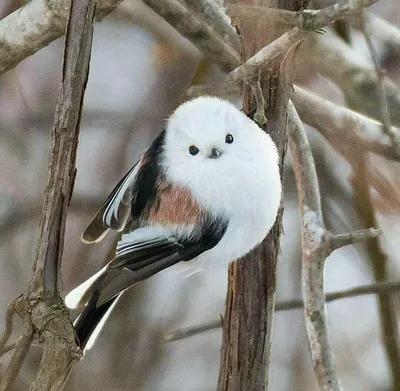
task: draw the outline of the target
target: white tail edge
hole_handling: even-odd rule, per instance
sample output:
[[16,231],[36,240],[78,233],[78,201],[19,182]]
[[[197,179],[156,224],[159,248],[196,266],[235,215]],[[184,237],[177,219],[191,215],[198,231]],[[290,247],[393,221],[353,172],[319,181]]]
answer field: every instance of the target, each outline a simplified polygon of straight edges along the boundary
[[[122,294],[121,292],[115,299],[114,301],[109,308],[96,327],[89,338],[83,351],[83,353],[84,353],[91,348],[94,344],[98,336],[102,330],[104,326],[105,322],[106,322],[117,303]],[[79,318],[73,323],[75,324]]]
[[73,309],[77,309],[82,305],[81,301],[83,297],[93,284],[100,276],[106,269],[108,265],[106,265],[99,271],[91,277],[75,288],[70,292],[69,292],[65,298],[65,303],[68,308]]

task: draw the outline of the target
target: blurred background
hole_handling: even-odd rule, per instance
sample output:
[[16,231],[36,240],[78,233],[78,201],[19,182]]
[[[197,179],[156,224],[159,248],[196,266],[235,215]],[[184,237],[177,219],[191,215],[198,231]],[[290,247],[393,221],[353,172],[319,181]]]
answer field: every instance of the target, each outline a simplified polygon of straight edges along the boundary
[[[92,274],[106,261],[115,239],[111,234],[104,243],[89,246],[80,242],[80,234],[94,213],[120,178],[136,161],[162,127],[171,111],[184,100],[186,91],[192,84],[217,82],[223,76],[216,67],[208,65],[199,51],[139,0],[125,0],[116,11],[95,26],[91,66],[83,111],[75,188],[68,216],[62,271],[62,291],[63,295]],[[227,264],[212,265],[177,265],[128,291],[120,302],[95,345],[73,369],[66,390],[207,391],[216,389],[220,355],[221,331],[217,329],[175,342],[166,343],[163,338],[174,329],[217,319],[223,311],[227,282]],[[63,40],[59,39],[0,77],[0,330],[7,304],[24,291],[31,270],[36,244],[43,191],[46,179],[50,137],[61,71]],[[344,389],[356,391],[384,391],[392,389],[391,373],[381,336],[380,317],[375,296],[365,296],[328,303],[332,343]],[[400,185],[399,164],[375,157],[368,160],[381,180],[379,191],[371,191],[372,207],[379,227],[384,230],[379,250],[362,245],[347,247],[332,254],[326,265],[326,288],[328,292],[375,282],[373,265],[385,258],[389,280],[400,280]],[[350,166],[315,129],[307,127],[318,172],[327,227],[335,234],[365,227],[370,216],[358,208],[357,181]],[[270,391],[295,390],[318,390],[312,369],[302,310],[277,312],[275,316]],[[278,277],[278,301],[301,298],[300,272],[301,262],[299,213],[294,177],[288,158],[285,182],[284,234],[282,238]],[[340,87],[317,72],[314,65],[312,43],[302,44],[297,61],[296,82],[322,96],[342,105],[346,103]],[[400,90],[400,49],[374,40],[380,63]],[[34,378],[42,348],[37,344],[30,350],[14,390],[26,390]],[[376,4],[369,10],[400,28],[400,3],[396,0],[386,0]],[[360,60],[371,63],[363,34],[350,22],[345,38]],[[23,0],[3,0],[0,5],[1,18],[23,5]],[[9,352],[0,361],[0,377],[10,356]],[[15,317],[14,333],[17,337],[21,329],[19,319]],[[399,314],[399,294],[393,294],[394,307]],[[336,32],[329,30],[322,39],[328,39]],[[239,104],[240,96],[226,97]]]

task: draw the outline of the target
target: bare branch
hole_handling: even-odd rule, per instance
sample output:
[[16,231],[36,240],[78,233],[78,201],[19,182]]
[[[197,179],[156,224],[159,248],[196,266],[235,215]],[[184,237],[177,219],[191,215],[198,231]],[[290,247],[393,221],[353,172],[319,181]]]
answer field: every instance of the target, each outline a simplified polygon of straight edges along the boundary
[[400,161],[400,153],[397,152],[390,143],[388,137],[382,137],[381,127],[380,124],[364,116],[346,108],[337,105],[295,85],[292,95],[292,100],[302,120],[315,128],[329,141],[331,145],[343,155],[347,159],[352,156],[355,147],[380,155],[391,160]]
[[[0,74],[16,66],[19,62],[33,54],[64,34],[70,8],[70,0],[52,0],[51,2],[46,0],[33,0],[27,4],[0,21]],[[96,7],[96,19],[100,20],[115,9],[122,0],[98,0]]]
[[354,244],[360,242],[373,238],[377,237],[383,233],[382,230],[370,228],[368,229],[360,230],[343,234],[332,235],[328,240],[330,240],[330,247],[332,251],[348,245]]
[[1,335],[0,342],[0,358],[6,351],[5,346],[9,339],[11,335],[13,326],[13,317],[15,312],[14,307],[14,302],[11,302],[7,307],[5,315],[5,324],[3,334]]
[[360,231],[342,235],[332,235],[325,227],[321,210],[319,189],[314,162],[305,132],[294,106],[290,102],[289,107],[289,122],[288,127],[289,145],[296,181],[302,218],[302,286],[304,302],[304,311],[306,319],[306,326],[315,371],[321,390],[342,390],[334,361],[328,329],[324,290],[324,265],[327,257],[337,248],[344,245],[356,242],[362,239],[374,238],[380,234],[379,230]]
[[324,289],[324,265],[326,258],[331,252],[324,239],[326,230],[323,219],[316,171],[310,147],[299,117],[291,101],[288,108],[289,119],[288,124],[288,140],[292,163],[295,174],[302,220],[302,286],[304,302],[304,309],[307,331],[314,369],[321,390],[327,390],[338,391],[342,389],[334,360],[329,334]]
[[7,391],[11,390],[17,376],[29,350],[34,337],[34,331],[29,319],[24,319],[24,332],[19,338],[16,344],[14,353],[10,361],[0,385],[0,391]]
[[172,342],[186,338],[211,330],[222,327],[222,319],[218,319],[211,322],[201,324],[184,328],[178,329],[168,334],[164,338],[164,342]]
[[143,0],[145,4],[152,8],[158,14],[175,28],[179,32],[188,39],[213,61],[220,66],[222,70],[229,71],[240,64],[241,59],[239,53],[233,48],[210,26],[202,21],[203,20],[195,15],[177,0],[166,0],[162,1],[156,0]]
[[228,12],[231,16],[262,17],[272,18],[286,24],[294,26],[304,30],[317,30],[329,24],[334,22],[343,17],[356,10],[367,7],[378,1],[378,0],[341,0],[332,5],[319,10],[305,10],[297,12],[265,7],[257,6],[234,4],[227,7]]
[[184,0],[188,8],[196,14],[215,30],[221,37],[225,41],[234,49],[239,53],[241,49],[241,44],[240,39],[236,31],[231,24],[230,19],[226,14],[223,8],[214,0]]
[[[312,46],[312,54],[310,58],[316,70],[339,86],[343,93],[349,106],[353,109],[370,117],[381,118],[381,110],[377,87],[378,79],[374,68],[368,60],[360,53],[354,50],[342,40],[332,33],[323,36],[319,34],[313,34],[311,42]],[[386,76],[383,79],[383,83],[386,93],[389,111],[392,122],[395,126],[400,126],[400,90],[396,84]]]
[[[361,296],[371,295],[384,293],[386,294],[398,292],[400,289],[400,281],[393,282],[385,282],[357,287],[339,291],[327,293],[325,296],[325,300],[327,303],[338,300],[350,298],[355,298]],[[164,338],[164,342],[172,342],[191,337],[204,332],[220,328],[222,325],[222,319],[215,319],[215,320],[197,325],[180,328],[168,333]],[[289,310],[304,308],[303,304],[303,300],[299,299],[276,302],[275,311],[277,312],[281,312]]]
[[82,105],[87,79],[91,49],[95,4],[95,0],[77,0],[72,2],[65,41],[62,79],[57,104],[50,151],[48,180],[45,188],[39,237],[32,276],[28,284],[27,290],[19,302],[19,310],[15,308],[24,320],[24,333],[18,342],[11,360],[1,384],[1,391],[10,389],[18,373],[32,341],[34,335],[39,335],[44,342],[44,350],[36,379],[30,387],[30,391],[56,391],[63,389],[72,366],[80,356],[80,351],[76,343],[76,336],[69,317],[69,313],[58,293],[58,279],[63,248],[66,214],[72,194],[75,177],[75,165]]
[[364,18],[364,28],[373,36],[382,42],[388,45],[393,48],[396,52],[400,54],[400,29],[395,26],[391,24],[387,21],[375,15],[365,11]]
[[279,56],[286,52],[293,46],[306,37],[308,33],[296,27],[294,27],[263,48],[244,63],[229,73],[227,77],[228,82],[232,82],[249,81],[256,76],[259,71],[259,69],[268,63],[271,62]]
[[364,15],[365,14],[361,13],[362,20],[362,24],[361,28],[363,32],[374,66],[376,75],[376,85],[379,102],[380,112],[380,118],[382,122],[384,131],[389,137],[395,149],[400,153],[400,134],[393,129],[391,123],[387,100],[386,90],[384,82],[384,73],[380,66],[376,51],[375,50],[368,30],[365,25],[364,19]]
[[[387,359],[393,384],[393,389],[400,389],[400,368],[398,364],[400,361],[400,340],[398,331],[399,327],[397,319],[396,309],[392,297],[386,294],[379,294],[378,298],[379,318],[381,327],[382,343]],[[351,183],[354,189],[354,197],[358,213],[364,227],[377,226],[377,220],[375,208],[372,199],[369,178],[367,159],[363,152],[356,149],[353,152],[353,157],[349,161],[352,166],[352,174]],[[367,242],[367,250],[374,277],[377,282],[387,281],[390,277],[389,273],[389,260],[380,243],[379,238],[373,238]]]
[[0,352],[0,355],[3,355],[16,348],[17,344],[18,343],[14,342],[12,343],[6,344]]

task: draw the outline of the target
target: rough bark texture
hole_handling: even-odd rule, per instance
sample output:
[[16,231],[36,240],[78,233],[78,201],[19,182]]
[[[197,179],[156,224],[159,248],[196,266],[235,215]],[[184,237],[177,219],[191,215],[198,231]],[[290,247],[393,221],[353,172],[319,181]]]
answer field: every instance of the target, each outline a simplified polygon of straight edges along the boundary
[[80,350],[77,344],[74,330],[69,318],[69,313],[58,293],[58,277],[62,255],[66,215],[74,185],[76,153],[78,141],[81,110],[88,74],[92,37],[95,0],[73,0],[66,35],[62,79],[58,99],[52,136],[52,143],[50,151],[48,180],[45,188],[40,231],[32,277],[28,284],[27,292],[16,303],[14,307],[24,320],[25,330],[23,335],[20,339],[0,387],[1,391],[10,390],[16,377],[34,336],[38,335],[44,343],[44,350],[36,379],[30,387],[30,391],[58,391],[63,389],[73,363],[79,358]]
[[[275,303],[277,257],[279,250],[283,209],[281,209],[276,222],[268,236],[261,245],[248,256],[232,264],[229,269],[229,283],[223,327],[223,341],[221,355],[221,364],[218,385],[218,391],[256,391],[268,389],[268,371],[270,356],[273,318]],[[293,51],[274,61],[268,70],[262,70],[260,82],[267,105],[266,115],[268,120],[266,129],[278,146],[280,155],[281,173],[283,173],[283,163],[286,145],[286,109],[291,86],[291,80],[293,72]],[[243,44],[243,60],[248,59],[264,46],[271,42],[287,30],[286,26],[266,19],[234,18],[233,22],[240,31]],[[281,8],[291,10],[296,10],[305,5],[301,0],[244,0],[242,1],[226,1],[226,4],[237,3]],[[246,86],[244,97],[244,111],[249,114],[254,110],[252,94]]]

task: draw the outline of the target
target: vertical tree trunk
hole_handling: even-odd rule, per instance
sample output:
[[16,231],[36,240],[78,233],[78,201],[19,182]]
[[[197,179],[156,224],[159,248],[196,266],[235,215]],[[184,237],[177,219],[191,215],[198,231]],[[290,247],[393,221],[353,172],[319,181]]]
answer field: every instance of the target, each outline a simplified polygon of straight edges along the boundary
[[[275,302],[277,259],[279,251],[283,209],[282,208],[270,233],[260,246],[249,255],[231,265],[229,269],[229,282],[223,326],[223,338],[221,354],[221,364],[218,383],[218,391],[256,391],[268,389],[268,373],[272,336],[272,326]],[[286,111],[294,69],[294,48],[283,57],[279,58],[267,69],[261,70],[260,83],[266,102],[266,112],[267,122],[265,129],[272,137],[279,149],[281,174],[283,174],[283,164],[286,146]],[[232,20],[240,32],[243,43],[243,57],[244,61],[285,32],[287,27],[268,18],[242,18]],[[226,0],[225,5],[235,3],[297,10],[306,5],[300,0]],[[249,115],[254,109],[254,103],[250,88],[246,85],[244,93],[244,111]]]

